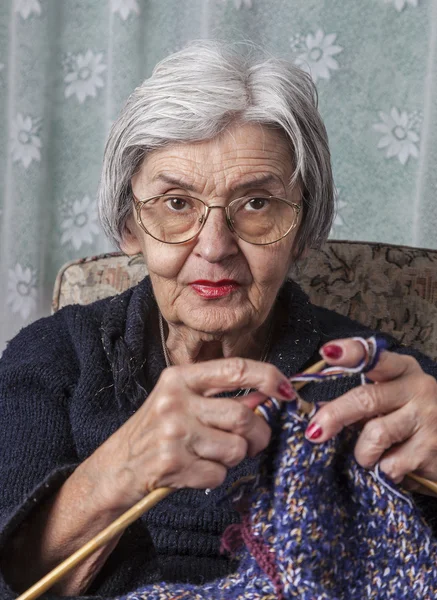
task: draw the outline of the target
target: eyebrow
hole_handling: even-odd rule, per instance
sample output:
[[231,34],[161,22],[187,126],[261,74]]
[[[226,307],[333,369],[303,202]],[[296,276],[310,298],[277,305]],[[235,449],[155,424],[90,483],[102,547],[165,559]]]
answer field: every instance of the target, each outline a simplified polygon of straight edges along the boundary
[[[268,174],[262,177],[254,178],[241,182],[237,182],[230,187],[231,192],[257,187],[262,187],[267,184],[276,183],[283,184],[278,177],[272,174]],[[196,192],[195,186],[189,182],[181,178],[179,178],[168,173],[163,172],[156,175],[155,181],[161,181],[168,184],[176,186],[191,192]]]

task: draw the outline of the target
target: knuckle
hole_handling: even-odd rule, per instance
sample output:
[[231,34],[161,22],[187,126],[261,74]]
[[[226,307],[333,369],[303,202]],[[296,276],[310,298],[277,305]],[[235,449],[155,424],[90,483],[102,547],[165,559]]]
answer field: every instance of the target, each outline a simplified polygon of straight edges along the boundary
[[227,466],[231,467],[235,466],[241,462],[245,457],[247,453],[248,445],[247,441],[243,438],[239,436],[235,436],[233,443],[229,446],[227,455],[226,464]]
[[414,422],[414,430],[417,431],[421,430],[426,431],[428,435],[428,439],[436,440],[437,432],[437,402],[430,402],[425,400],[424,402],[416,401],[412,401],[409,406],[411,415],[410,419],[413,424]]
[[378,412],[379,401],[378,400],[378,391],[377,393],[378,386],[372,385],[362,385],[354,389],[354,395],[360,407],[364,410],[366,414],[374,414]]
[[320,409],[319,414],[319,419],[322,414],[326,425],[329,430],[333,429],[334,431],[343,426],[344,409],[335,402],[335,401],[327,404]]
[[159,414],[165,416],[174,413],[177,403],[176,397],[171,394],[160,394],[155,400],[154,405],[155,411]]
[[391,437],[387,428],[383,421],[369,421],[365,426],[363,430],[363,435],[369,443],[378,448],[387,449],[391,444]]
[[416,384],[421,397],[434,398],[432,399],[437,400],[437,382],[435,378],[427,374],[423,374],[420,378],[420,383]]
[[419,428],[423,421],[429,422],[432,418],[435,412],[435,407],[425,405],[424,407],[421,402],[414,399],[408,403],[408,410],[409,422],[412,426],[413,430],[417,430]]
[[276,389],[277,385],[278,379],[283,379],[283,375],[280,372],[274,365],[270,364],[265,364],[266,369],[266,373],[264,377],[265,381],[266,381],[268,386],[272,389]]
[[418,362],[413,356],[407,355],[403,355],[403,358],[408,369],[409,370],[414,370],[418,368],[420,368],[420,366]]
[[381,470],[392,480],[396,482],[401,481],[408,471],[412,470],[406,466],[401,458],[397,456],[393,456],[381,465]]
[[364,453],[361,453],[355,457],[359,465],[365,469],[370,469],[374,466],[376,461],[375,461],[373,457],[369,455]]
[[399,473],[398,465],[396,459],[393,458],[389,461],[387,461],[387,464],[383,465],[382,469],[385,474],[391,479],[394,480],[398,477]]
[[229,383],[238,385],[242,382],[247,371],[247,364],[245,360],[240,357],[234,357],[236,358],[224,359],[222,368],[223,372],[223,376]]
[[234,423],[233,429],[235,433],[240,434],[246,433],[251,427],[253,422],[254,417],[254,413],[249,408],[242,404],[236,404],[233,417]]
[[183,420],[174,418],[166,418],[162,423],[160,429],[162,438],[166,440],[173,440],[183,438],[186,434],[186,428]]
[[177,453],[166,450],[161,452],[159,460],[159,470],[162,477],[172,475],[183,469],[182,468],[182,461],[180,457]]
[[164,369],[161,373],[158,382],[163,384],[167,386],[172,384],[180,379],[180,368],[176,366],[171,366]]

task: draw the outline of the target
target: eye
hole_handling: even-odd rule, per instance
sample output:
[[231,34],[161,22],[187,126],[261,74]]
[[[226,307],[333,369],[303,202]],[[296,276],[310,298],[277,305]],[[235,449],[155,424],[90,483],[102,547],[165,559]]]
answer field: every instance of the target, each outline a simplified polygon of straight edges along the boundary
[[246,210],[253,211],[259,211],[265,209],[269,206],[270,203],[270,199],[265,197],[256,197],[254,198],[250,198],[245,204],[245,206]]
[[192,208],[189,202],[186,198],[175,196],[165,198],[165,204],[172,210],[176,212],[180,212],[186,209]]

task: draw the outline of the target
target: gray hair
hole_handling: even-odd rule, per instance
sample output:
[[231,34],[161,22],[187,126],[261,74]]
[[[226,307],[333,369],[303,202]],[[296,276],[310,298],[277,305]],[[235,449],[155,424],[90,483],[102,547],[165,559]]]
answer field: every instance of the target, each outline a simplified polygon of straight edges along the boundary
[[289,61],[265,56],[260,62],[253,50],[243,52],[222,42],[203,41],[194,43],[159,62],[150,77],[134,90],[111,129],[106,146],[98,195],[99,216],[104,230],[112,242],[118,246],[122,240],[126,221],[132,210],[131,179],[148,153],[172,143],[184,143],[212,139],[226,129],[232,122],[255,123],[275,128],[283,132],[290,144],[295,169],[291,184],[299,182],[303,193],[303,219],[296,236],[295,246],[296,258],[308,247],[316,247],[325,241],[331,228],[334,211],[334,188],[326,129],[317,110],[317,93],[310,76]]

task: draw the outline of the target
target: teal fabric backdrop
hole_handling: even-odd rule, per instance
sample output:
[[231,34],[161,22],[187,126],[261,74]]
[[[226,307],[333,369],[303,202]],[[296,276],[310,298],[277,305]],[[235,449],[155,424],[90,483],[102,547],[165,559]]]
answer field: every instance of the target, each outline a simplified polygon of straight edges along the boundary
[[318,86],[321,110],[330,136],[335,178],[339,193],[338,211],[332,235],[338,238],[389,242],[437,248],[437,207],[437,0],[0,0],[0,248],[0,349],[24,324],[49,313],[51,293],[56,272],[63,263],[74,258],[110,250],[97,224],[95,200],[104,143],[110,126],[130,91],[150,74],[155,63],[170,52],[181,48],[191,39],[219,37],[230,41],[252,40],[310,70]]

